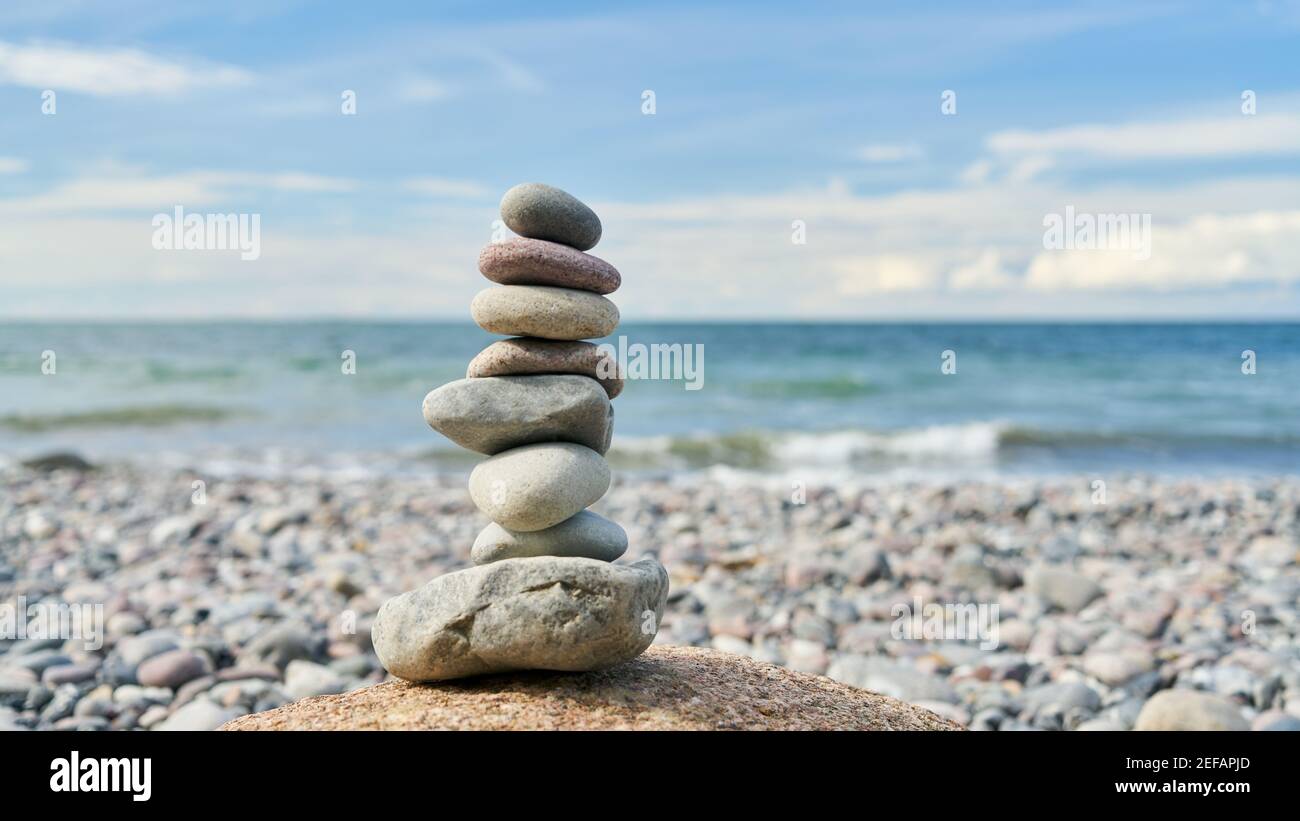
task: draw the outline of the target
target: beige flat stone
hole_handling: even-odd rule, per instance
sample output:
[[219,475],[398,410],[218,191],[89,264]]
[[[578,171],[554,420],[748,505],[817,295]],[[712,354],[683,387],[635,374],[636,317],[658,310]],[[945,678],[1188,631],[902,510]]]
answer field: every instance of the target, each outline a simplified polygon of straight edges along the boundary
[[488,288],[476,295],[471,304],[471,315],[478,325],[489,332],[512,336],[527,336],[558,340],[581,340],[609,336],[619,323],[619,312],[615,304],[601,295],[575,289],[527,285],[507,285]]
[[469,363],[466,376],[472,378],[499,376],[549,374],[573,374],[587,376],[600,383],[611,400],[619,395],[624,388],[624,379],[618,376],[616,359],[591,342],[550,340],[528,337],[518,337],[497,341],[485,348]]

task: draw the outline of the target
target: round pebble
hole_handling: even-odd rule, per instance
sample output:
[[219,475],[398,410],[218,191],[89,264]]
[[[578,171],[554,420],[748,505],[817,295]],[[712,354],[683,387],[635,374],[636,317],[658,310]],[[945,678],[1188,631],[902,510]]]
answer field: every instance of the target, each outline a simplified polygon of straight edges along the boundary
[[495,522],[514,531],[536,531],[556,525],[581,511],[601,498],[609,488],[612,474],[605,460],[594,450],[575,444],[554,443],[523,446],[500,453],[478,464],[470,474],[469,489],[475,505]]
[[559,243],[523,237],[518,237],[487,245],[479,255],[479,270],[488,280],[505,285],[543,285],[579,289],[604,295],[614,292],[621,284],[621,276],[617,269],[604,260]]
[[619,309],[605,297],[580,290],[542,286],[508,285],[484,289],[471,302],[471,316],[478,325],[489,332],[513,336],[528,336],[559,340],[581,340],[608,336],[618,326]]
[[496,376],[540,374],[576,374],[593,378],[602,385],[611,400],[619,395],[624,388],[624,379],[620,376],[616,359],[605,350],[590,342],[549,340],[525,337],[495,341],[473,358],[467,369],[467,377],[476,378]]
[[500,204],[501,218],[511,230],[524,237],[555,242],[583,251],[593,248],[600,240],[602,228],[599,218],[588,206],[563,190],[541,183],[525,183],[513,187],[506,192]]

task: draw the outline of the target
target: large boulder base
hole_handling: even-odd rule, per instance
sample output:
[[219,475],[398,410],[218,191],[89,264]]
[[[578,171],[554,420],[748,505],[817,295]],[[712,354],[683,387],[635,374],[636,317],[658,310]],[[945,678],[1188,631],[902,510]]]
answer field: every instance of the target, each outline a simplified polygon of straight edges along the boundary
[[230,721],[221,729],[234,730],[790,730],[961,730],[959,726],[919,707],[815,675],[796,672],[729,653],[703,648],[655,645],[635,659],[607,669],[580,673],[523,672],[428,684],[392,680],[345,694],[311,698]]
[[629,564],[614,564],[586,558],[544,556],[508,559],[439,576],[421,587],[388,600],[376,615],[372,630],[373,645],[381,663],[389,673],[411,681],[430,681],[517,670],[585,671],[611,666],[635,657],[651,644],[662,616],[669,585],[668,574],[656,560],[647,557]]

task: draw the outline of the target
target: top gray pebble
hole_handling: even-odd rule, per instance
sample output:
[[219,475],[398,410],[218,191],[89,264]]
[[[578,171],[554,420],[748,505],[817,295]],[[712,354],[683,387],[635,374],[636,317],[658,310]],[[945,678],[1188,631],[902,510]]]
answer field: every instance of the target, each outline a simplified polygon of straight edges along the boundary
[[599,218],[589,207],[565,191],[540,183],[526,183],[515,186],[506,192],[501,202],[500,213],[503,220],[510,229],[520,236],[560,243],[584,251],[594,247],[601,237],[602,227]]

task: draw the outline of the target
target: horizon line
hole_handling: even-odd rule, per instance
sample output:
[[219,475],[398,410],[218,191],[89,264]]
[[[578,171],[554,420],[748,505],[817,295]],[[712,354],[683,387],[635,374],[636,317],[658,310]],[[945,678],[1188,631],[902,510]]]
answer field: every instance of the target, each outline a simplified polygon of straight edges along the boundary
[[[620,324],[663,324],[686,325],[714,324],[863,325],[946,324],[1224,324],[1300,324],[1300,315],[1242,317],[1170,316],[1048,316],[1039,317],[1007,316],[944,317],[940,316],[811,318],[768,316],[736,317],[664,318],[649,317],[624,319]],[[324,323],[387,324],[439,324],[478,327],[469,319],[442,316],[399,316],[385,315],[363,316],[322,314],[318,316],[311,315],[259,316],[220,315],[196,317],[114,316],[97,316],[61,318],[0,315],[0,324],[144,324],[171,325],[192,323],[231,324],[301,324]]]

